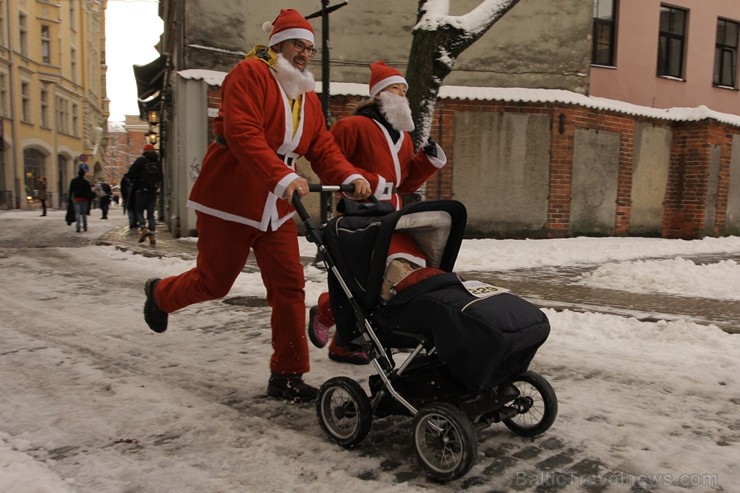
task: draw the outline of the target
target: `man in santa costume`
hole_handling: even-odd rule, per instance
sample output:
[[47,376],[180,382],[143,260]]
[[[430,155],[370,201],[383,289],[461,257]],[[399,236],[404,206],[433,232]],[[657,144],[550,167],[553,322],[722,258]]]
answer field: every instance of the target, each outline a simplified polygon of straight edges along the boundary
[[305,332],[305,312],[304,273],[300,259],[296,225],[292,218],[294,211],[290,200],[295,192],[304,197],[308,192],[308,182],[295,171],[295,160],[304,155],[322,181],[328,184],[355,184],[354,197],[365,198],[378,186],[378,178],[356,168],[346,160],[327,129],[312,75],[306,68],[315,51],[313,29],[306,19],[294,9],[283,9],[272,24],[262,25],[270,34],[268,46],[257,46],[226,75],[221,88],[221,104],[214,122],[215,142],[209,146],[200,172],[189,197],[188,206],[195,209],[198,234],[198,258],[194,268],[177,276],[146,281],[145,321],[154,332],[165,332],[169,314],[192,304],[224,297],[242,270],[252,249],[261,272],[272,314],[271,319],[273,353],[270,362],[271,375],[267,390],[268,396],[295,401],[315,400],[317,389],[303,381],[302,375],[309,371],[309,355]]
[[[400,192],[415,192],[439,169],[445,165],[447,160],[443,150],[430,139],[422,149],[415,153],[413,143],[409,132],[414,130],[412,115],[406,95],[408,83],[398,70],[379,61],[370,64],[369,96],[356,104],[353,116],[340,119],[332,128],[331,132],[345,156],[357,166],[379,176],[379,182],[375,194],[378,199],[392,202],[398,210],[402,205]],[[318,347],[324,347],[328,341],[329,331],[334,322],[329,294],[324,292],[319,298],[318,304],[310,309],[308,333],[313,344]],[[343,347],[337,343],[336,333],[329,347],[329,357],[335,361],[366,365],[369,361],[365,354],[355,348]],[[406,252],[410,258],[423,258],[423,254],[413,244],[394,236],[390,251],[396,255]],[[418,263],[424,266],[423,260]]]

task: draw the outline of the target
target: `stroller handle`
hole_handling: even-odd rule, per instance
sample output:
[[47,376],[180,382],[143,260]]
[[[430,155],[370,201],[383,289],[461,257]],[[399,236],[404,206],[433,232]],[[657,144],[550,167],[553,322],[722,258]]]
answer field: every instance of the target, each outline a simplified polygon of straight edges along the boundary
[[[303,204],[299,193],[294,192],[291,201],[299,216],[306,225],[309,232],[313,233],[318,231],[315,225],[311,222],[310,217]],[[309,192],[334,192],[353,193],[355,188],[353,184],[335,185],[309,184]]]
[[[309,192],[334,192],[353,193],[355,188],[353,184],[337,185],[309,184]],[[298,212],[300,217],[305,221],[308,215],[301,201],[301,196],[296,191],[291,198],[292,205]]]
[[350,193],[354,192],[354,184],[335,185],[309,184],[309,192],[339,192]]

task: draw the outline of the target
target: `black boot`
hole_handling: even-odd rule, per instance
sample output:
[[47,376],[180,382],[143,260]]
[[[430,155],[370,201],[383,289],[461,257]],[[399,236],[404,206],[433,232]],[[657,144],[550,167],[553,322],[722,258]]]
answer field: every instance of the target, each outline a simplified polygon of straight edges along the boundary
[[272,373],[268,383],[267,393],[269,396],[294,402],[310,402],[316,399],[318,392],[316,388],[305,383],[302,379],[302,375],[280,375]]
[[168,323],[168,314],[165,312],[157,305],[154,294],[155,289],[160,279],[156,278],[152,278],[146,281],[144,291],[145,291],[146,299],[144,306],[144,317],[147,324],[152,331],[159,333],[166,331]]

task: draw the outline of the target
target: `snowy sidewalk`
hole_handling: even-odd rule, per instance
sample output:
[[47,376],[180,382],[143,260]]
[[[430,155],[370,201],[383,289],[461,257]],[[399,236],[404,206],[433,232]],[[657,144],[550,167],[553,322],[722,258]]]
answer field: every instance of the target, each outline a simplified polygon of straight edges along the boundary
[[[621,290],[597,288],[576,283],[578,279],[595,267],[571,267],[543,267],[502,271],[498,273],[467,271],[460,272],[466,278],[477,279],[508,288],[514,293],[540,306],[561,310],[597,312],[633,317],[641,321],[674,320],[682,319],[705,325],[713,324],[729,333],[740,333],[740,305],[737,301],[653,293],[649,294]],[[125,251],[133,251],[148,257],[172,256],[187,259],[194,259],[197,252],[195,240],[174,239],[164,224],[160,224],[157,234],[158,244],[154,248],[147,243],[137,244],[138,235],[125,227],[114,230],[98,239],[98,244],[112,245]],[[730,260],[740,263],[740,254],[705,254],[685,257],[699,264]],[[256,272],[257,268],[252,255],[244,271]],[[305,265],[314,261],[312,257],[303,257]]]

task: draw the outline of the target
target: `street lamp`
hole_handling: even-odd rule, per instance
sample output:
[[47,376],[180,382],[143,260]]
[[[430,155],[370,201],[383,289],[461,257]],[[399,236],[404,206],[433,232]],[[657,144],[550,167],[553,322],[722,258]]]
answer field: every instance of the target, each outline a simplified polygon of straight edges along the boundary
[[154,130],[150,128],[150,131],[145,135],[147,143],[154,145],[156,145],[158,141],[158,135]]
[[159,110],[155,109],[149,109],[147,113],[148,124],[155,125],[159,124],[160,120]]

